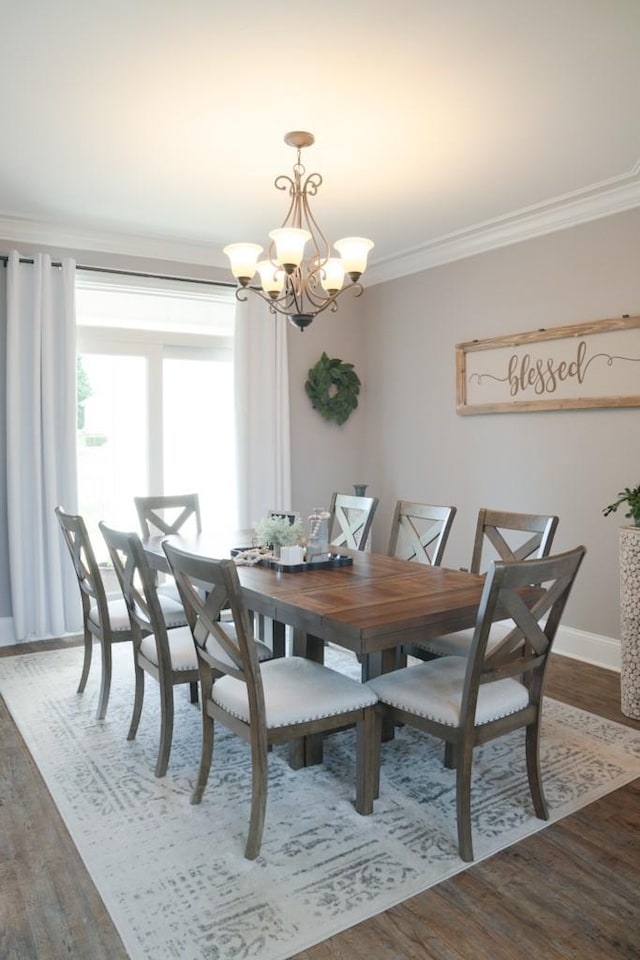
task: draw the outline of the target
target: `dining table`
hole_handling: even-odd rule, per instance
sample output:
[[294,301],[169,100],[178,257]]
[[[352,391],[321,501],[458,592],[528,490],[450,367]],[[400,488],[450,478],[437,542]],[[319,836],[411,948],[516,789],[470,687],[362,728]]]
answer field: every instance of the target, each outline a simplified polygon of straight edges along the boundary
[[[355,653],[361,663],[368,663],[365,679],[393,669],[397,662],[397,652],[403,645],[474,626],[485,577],[462,570],[426,565],[384,555],[340,547],[340,556],[350,558],[351,563],[290,573],[284,564],[261,563],[237,566],[239,578],[248,609],[273,621],[277,641],[287,625],[294,629],[296,653],[322,661],[324,644],[331,642]],[[167,538],[182,550],[202,556],[218,558],[231,555],[233,539],[203,534],[192,536],[148,537],[143,543],[150,566],[167,573],[169,569],[162,545]]]
[[[363,681],[397,668],[403,663],[403,649],[416,641],[474,626],[484,583],[484,576],[441,566],[431,566],[370,552],[340,548],[340,556],[352,560],[331,567],[290,572],[285,565],[266,562],[236,567],[248,609],[271,622],[274,655],[284,655],[286,626],[292,627],[292,653],[323,663],[326,642],[335,644],[353,652],[360,661]],[[202,556],[218,558],[231,556],[232,547],[251,542],[248,536],[219,536],[203,533],[192,537],[172,535],[168,539],[181,549]],[[150,537],[142,542],[149,562],[155,570],[168,572],[169,567],[161,544],[167,537]],[[321,756],[321,743],[302,745],[304,756],[291,759],[294,766],[311,765]]]

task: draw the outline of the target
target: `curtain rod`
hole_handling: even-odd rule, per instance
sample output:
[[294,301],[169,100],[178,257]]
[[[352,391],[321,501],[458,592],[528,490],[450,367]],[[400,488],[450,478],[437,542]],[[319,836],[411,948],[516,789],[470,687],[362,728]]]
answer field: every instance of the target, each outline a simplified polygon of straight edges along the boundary
[[[232,282],[219,281],[174,275],[159,274],[139,271],[77,264],[76,270],[150,279],[167,280],[194,283],[218,287],[235,288],[236,284]],[[20,257],[19,263],[34,264],[34,258]],[[0,255],[0,259],[6,268],[9,257],[5,255]],[[58,268],[62,266],[61,261],[52,261],[51,266]]]

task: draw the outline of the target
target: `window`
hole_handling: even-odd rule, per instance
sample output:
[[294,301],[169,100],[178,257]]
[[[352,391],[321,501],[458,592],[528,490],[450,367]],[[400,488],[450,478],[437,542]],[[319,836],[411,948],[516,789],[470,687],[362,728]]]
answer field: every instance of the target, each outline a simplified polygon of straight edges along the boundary
[[138,495],[198,492],[204,525],[230,530],[237,526],[233,370],[233,330],[235,303],[232,291],[178,281],[139,281],[123,284],[121,278],[84,276],[80,273],[76,282],[78,402],[77,406],[79,506],[101,563],[108,557],[97,525],[101,519],[121,529],[139,529],[132,497]]

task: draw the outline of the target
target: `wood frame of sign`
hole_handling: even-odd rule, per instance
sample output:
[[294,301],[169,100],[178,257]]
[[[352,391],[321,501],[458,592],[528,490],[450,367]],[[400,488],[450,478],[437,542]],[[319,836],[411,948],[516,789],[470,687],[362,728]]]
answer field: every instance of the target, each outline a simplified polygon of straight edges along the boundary
[[457,413],[462,415],[553,410],[640,406],[640,316],[624,316],[620,318],[602,320],[456,344],[456,375]]

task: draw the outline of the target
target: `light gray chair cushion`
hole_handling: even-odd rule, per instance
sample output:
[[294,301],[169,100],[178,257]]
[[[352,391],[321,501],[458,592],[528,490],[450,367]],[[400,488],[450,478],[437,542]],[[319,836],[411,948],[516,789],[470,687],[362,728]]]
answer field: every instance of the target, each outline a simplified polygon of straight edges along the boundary
[[[228,667],[238,667],[240,663],[235,663],[230,656],[212,634],[207,638],[206,649],[206,653]],[[257,652],[259,663],[272,659],[272,651],[267,645],[260,641],[255,641],[255,645]],[[235,624],[230,621],[225,621],[224,626],[225,632],[235,639],[236,635]]]
[[[475,629],[470,628],[415,643],[414,645],[437,656],[467,656],[471,647]],[[507,635],[514,625],[512,620],[495,621],[492,625],[487,645],[488,653]]]
[[[179,627],[168,632],[172,669],[177,671],[190,670],[198,670],[197,656],[190,627]],[[143,638],[140,647],[141,653],[148,661],[157,666],[158,661],[155,636],[151,634]]]
[[164,594],[158,592],[158,598],[162,611],[167,629],[171,629],[183,626],[187,624],[187,620],[183,606],[180,602]]
[[[125,601],[121,595],[117,597],[108,597],[107,602],[112,632],[131,630],[129,617]],[[157,594],[167,627],[169,629],[186,625],[187,621],[182,604],[164,595]],[[99,627],[99,621],[97,604],[92,601],[89,614],[89,620]]]
[[[373,705],[378,700],[374,692],[358,682],[318,663],[299,657],[289,657],[271,660],[261,665],[261,670],[265,701],[267,728],[271,729],[288,725],[332,716]],[[246,683],[226,675],[214,683],[211,696],[213,701],[232,715],[245,722],[249,723],[249,714]]]
[[[113,632],[124,631],[129,631],[131,627],[127,608],[124,600],[121,595],[118,597],[108,598],[107,603],[111,628]],[[97,603],[91,602],[88,620],[98,628],[100,627]]]
[[[459,726],[463,687],[468,661],[465,657],[444,657],[388,673],[367,682],[366,686],[373,690],[381,702],[416,715],[451,726]],[[529,702],[528,690],[519,680],[508,678],[480,686],[477,704],[475,722],[478,726],[519,711],[525,708]]]

